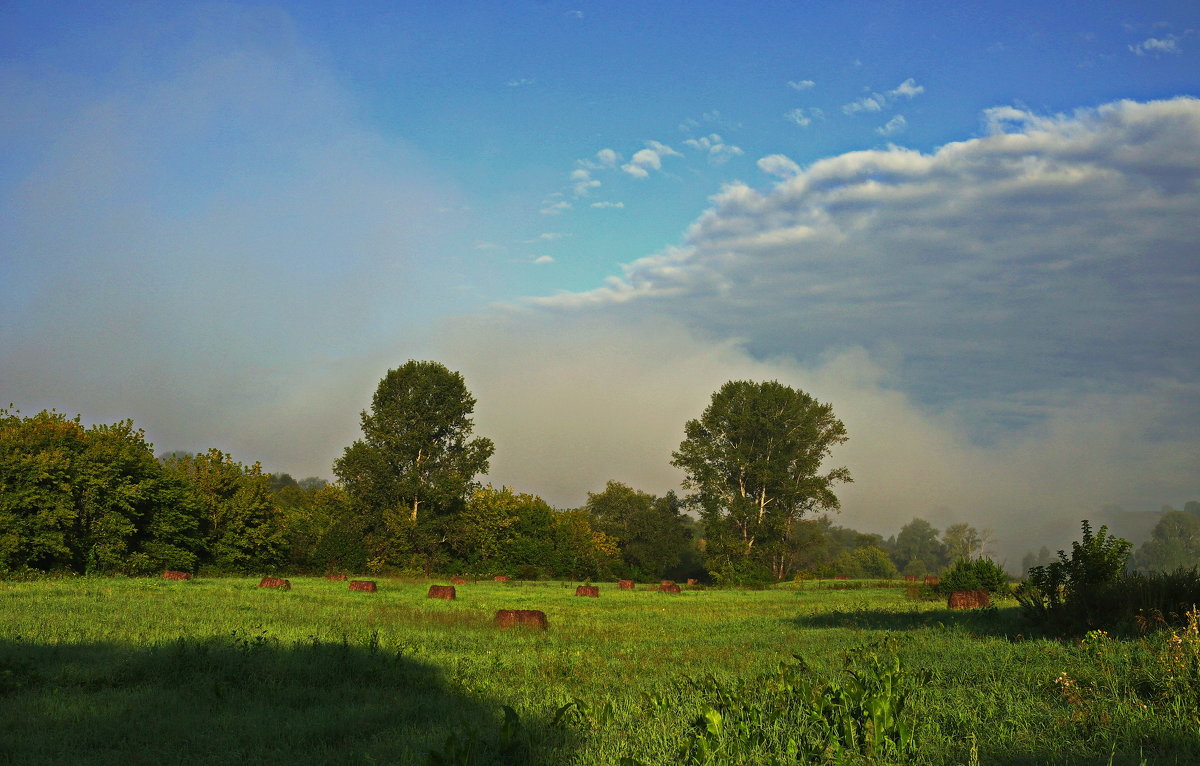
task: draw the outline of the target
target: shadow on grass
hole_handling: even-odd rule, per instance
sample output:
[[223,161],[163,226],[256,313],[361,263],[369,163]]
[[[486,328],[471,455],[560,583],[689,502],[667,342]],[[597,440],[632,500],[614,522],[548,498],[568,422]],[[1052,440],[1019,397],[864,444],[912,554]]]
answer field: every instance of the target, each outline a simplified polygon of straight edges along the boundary
[[913,610],[879,609],[866,607],[799,615],[787,620],[790,624],[807,628],[840,628],[901,631],[921,629],[943,629],[959,631],[981,636],[1020,638],[1028,627],[1023,624],[1018,605],[968,610],[918,609],[914,606]]
[[289,764],[509,764],[550,763],[569,758],[571,735],[544,716],[519,718],[498,701],[483,700],[449,688],[438,668],[377,647],[315,642],[283,646],[266,636],[235,636],[226,639],[186,640],[144,649],[104,643],[45,645],[0,640],[0,763],[35,764]]

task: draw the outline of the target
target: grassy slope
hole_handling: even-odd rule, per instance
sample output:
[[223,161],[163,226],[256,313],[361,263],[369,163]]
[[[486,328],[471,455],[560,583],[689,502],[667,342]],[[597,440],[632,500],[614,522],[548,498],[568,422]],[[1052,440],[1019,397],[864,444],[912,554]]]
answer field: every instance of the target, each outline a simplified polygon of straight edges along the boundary
[[[837,675],[845,652],[890,637],[907,668],[929,668],[934,678],[916,693],[922,763],[967,763],[974,748],[981,763],[1187,763],[1200,761],[1200,713],[1157,679],[1167,638],[1083,643],[1022,639],[1014,607],[973,614],[949,612],[938,603],[907,601],[901,589],[729,591],[687,591],[677,596],[603,585],[600,599],[574,597],[574,587],[556,583],[462,585],[456,602],[425,599],[427,584],[382,580],[377,594],[350,593],[345,583],[294,577],[292,592],[260,590],[252,579],[215,579],[185,582],[111,579],[0,582],[0,764],[426,763],[431,749],[495,756],[505,744],[522,750],[512,760],[588,764],[616,763],[627,754],[645,763],[676,763],[701,699],[681,681],[710,675],[728,684],[766,674],[799,653],[817,673]],[[545,634],[495,630],[490,618],[500,608],[543,609],[551,627]],[[514,707],[522,725],[504,728],[503,705]],[[1076,683],[1077,693],[1054,681],[1065,670]],[[554,713],[571,700],[578,703],[555,725]]]

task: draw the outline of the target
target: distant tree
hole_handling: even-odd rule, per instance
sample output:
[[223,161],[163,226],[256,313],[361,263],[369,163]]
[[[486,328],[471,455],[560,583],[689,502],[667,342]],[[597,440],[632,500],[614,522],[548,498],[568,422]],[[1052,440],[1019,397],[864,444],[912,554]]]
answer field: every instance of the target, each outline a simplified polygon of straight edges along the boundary
[[952,561],[971,559],[981,550],[983,542],[979,533],[974,527],[966,523],[953,524],[946,529],[942,536],[942,543],[948,559]]
[[390,370],[377,387],[370,410],[361,412],[363,439],[354,442],[334,464],[334,470],[352,500],[363,508],[372,520],[372,545],[377,560],[396,562],[406,554],[423,557],[427,569],[433,566],[445,534],[445,519],[459,511],[476,485],[475,476],[486,471],[494,446],[487,438],[471,438],[475,400],[468,392],[462,376],[433,361],[410,361],[399,368]]
[[1130,562],[1135,569],[1170,572],[1180,568],[1200,567],[1200,516],[1185,511],[1171,510],[1162,515],[1151,533],[1151,538],[1140,546]]
[[609,481],[602,492],[589,494],[585,508],[591,517],[593,526],[616,540],[625,569],[621,574],[637,579],[661,579],[683,562],[692,546],[691,535],[679,501],[672,491],[662,498],[634,489],[620,482]]
[[901,568],[906,569],[910,562],[918,561],[935,571],[946,563],[946,548],[938,539],[938,531],[929,522],[915,517],[911,522],[902,527],[895,541],[895,558]]
[[733,571],[742,566],[765,570],[779,580],[787,575],[789,525],[807,513],[840,508],[832,485],[852,480],[847,468],[836,468],[821,474],[821,467],[833,447],[847,440],[845,425],[835,417],[831,406],[778,382],[730,381],[713,394],[711,402],[699,419],[687,422],[684,438],[671,463],[685,471],[684,487],[692,492],[686,500],[699,511],[704,521],[710,570]]

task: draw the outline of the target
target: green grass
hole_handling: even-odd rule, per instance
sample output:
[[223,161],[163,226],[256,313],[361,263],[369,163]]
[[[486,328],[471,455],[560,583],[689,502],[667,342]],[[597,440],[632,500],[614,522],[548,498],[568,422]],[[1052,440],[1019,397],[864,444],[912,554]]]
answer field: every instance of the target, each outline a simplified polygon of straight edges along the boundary
[[[0,583],[0,764],[229,764],[622,763],[781,763],[825,729],[814,705],[851,683],[846,656],[862,675],[870,657],[901,660],[915,748],[902,762],[939,764],[1104,763],[1188,764],[1200,762],[1200,676],[1200,639],[1168,632],[1126,642],[1095,635],[1083,642],[1026,638],[1015,605],[968,613],[947,611],[942,602],[908,601],[903,588],[834,589],[818,585],[758,591],[686,590],[679,596],[602,584],[600,599],[574,597],[574,583],[463,584],[454,602],[426,599],[428,583],[380,579],[377,594],[352,593],[344,582],[295,577],[290,592],[259,590],[254,579],[68,579]],[[546,633],[495,629],[491,616],[500,608],[542,609],[551,625]],[[868,760],[851,753],[840,756],[845,762],[887,762],[887,755]]]

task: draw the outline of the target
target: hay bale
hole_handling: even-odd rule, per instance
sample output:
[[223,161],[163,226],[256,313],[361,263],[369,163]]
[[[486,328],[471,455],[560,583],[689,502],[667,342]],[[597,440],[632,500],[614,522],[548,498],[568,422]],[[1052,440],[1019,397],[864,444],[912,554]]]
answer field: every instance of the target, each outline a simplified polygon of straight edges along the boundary
[[970,591],[955,591],[950,593],[948,597],[948,608],[953,610],[958,609],[972,609],[990,606],[991,604],[989,595],[986,590],[979,589]]
[[348,578],[347,574],[331,573],[326,575],[325,574],[325,579],[331,581],[346,581]]
[[373,593],[377,592],[377,586],[375,581],[359,580],[355,580],[349,582],[349,588],[351,591],[355,591],[367,593]]
[[670,581],[664,581],[658,588],[659,592],[678,594],[682,592],[680,586]]
[[510,578],[505,575],[498,575],[493,578],[494,581],[499,582],[508,582]]
[[914,582],[918,580],[917,576],[913,575],[906,575],[904,578],[906,582]]
[[494,620],[498,628],[525,627],[537,630],[546,630],[548,625],[545,613],[538,610],[497,610]]
[[431,585],[426,598],[432,598],[450,600],[456,599],[456,591],[454,586]]
[[576,590],[576,596],[599,597],[599,586],[579,585]]
[[699,585],[699,580],[694,578],[688,578],[686,582],[687,586],[694,586]]
[[467,583],[467,581],[464,577],[456,576],[450,578],[450,583],[453,585],[463,585]]
[[635,585],[632,580],[623,579],[623,580],[618,581],[618,585],[619,589],[624,590],[634,590]]
[[190,573],[174,570],[166,570],[161,574],[162,579],[178,581],[188,580],[192,579],[192,575]]
[[290,580],[272,577],[262,577],[258,586],[260,588],[273,588],[287,590],[291,589]]
[[940,577],[933,575],[926,575],[924,578],[924,584],[929,585],[936,585],[940,583]]

